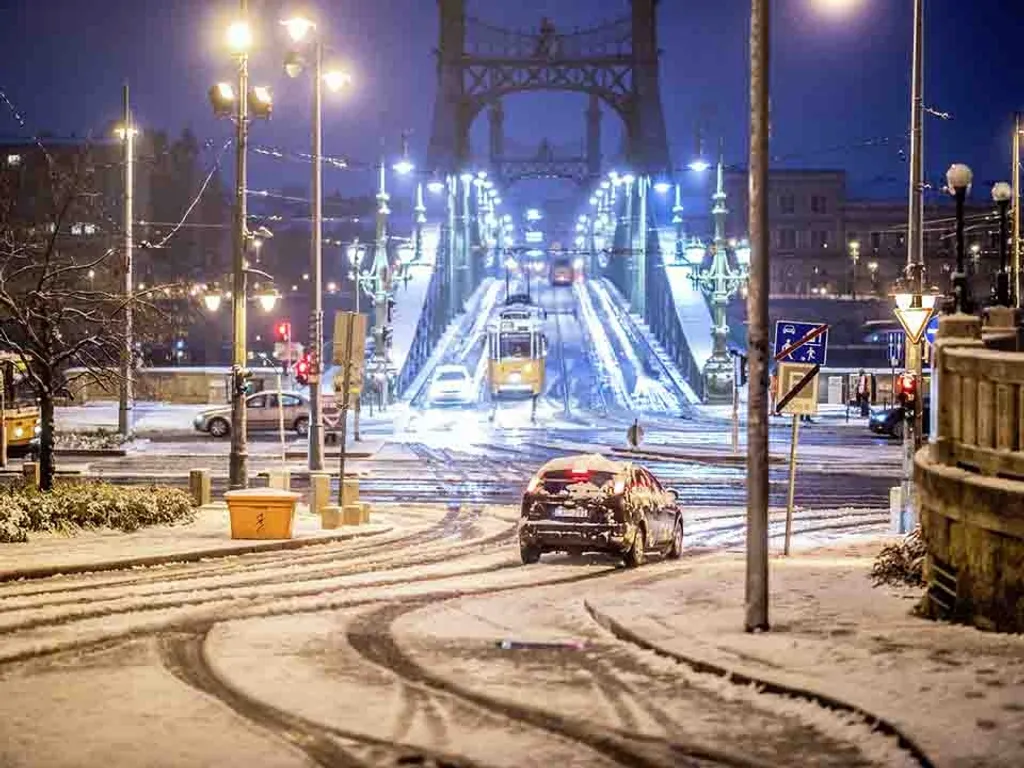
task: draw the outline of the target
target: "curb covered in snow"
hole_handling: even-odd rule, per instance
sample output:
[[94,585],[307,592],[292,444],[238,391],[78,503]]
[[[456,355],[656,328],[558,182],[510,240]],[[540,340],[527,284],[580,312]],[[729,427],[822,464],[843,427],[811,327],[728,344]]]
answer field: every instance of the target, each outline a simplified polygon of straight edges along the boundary
[[666,648],[658,643],[645,638],[599,610],[588,600],[584,600],[584,608],[595,622],[618,639],[689,667],[699,673],[715,675],[736,684],[755,687],[769,694],[799,698],[827,709],[853,714],[862,718],[875,729],[896,739],[900,747],[910,754],[922,768],[934,768],[935,764],[918,744],[895,725],[858,705],[803,687],[757,676]]
[[132,568],[196,562],[203,560],[258,553],[292,550],[353,539],[382,535],[393,530],[390,525],[376,530],[368,531],[348,531],[320,536],[258,542],[235,547],[225,546],[160,555],[129,557],[76,565],[38,567],[0,571],[0,583],[49,578],[56,576],[123,570]]

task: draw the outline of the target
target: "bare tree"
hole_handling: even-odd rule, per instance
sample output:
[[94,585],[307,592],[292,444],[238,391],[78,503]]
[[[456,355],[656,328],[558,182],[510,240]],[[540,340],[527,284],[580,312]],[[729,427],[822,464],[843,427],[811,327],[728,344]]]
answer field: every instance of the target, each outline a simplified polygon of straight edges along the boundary
[[54,449],[54,411],[57,400],[70,394],[65,373],[72,366],[85,370],[85,376],[107,387],[116,376],[123,342],[125,308],[138,298],[117,294],[121,255],[116,246],[118,229],[106,210],[111,202],[108,166],[97,162],[93,146],[54,147],[53,152],[39,145],[0,173],[0,345],[19,357],[24,377],[38,399],[40,411],[40,480],[43,491],[52,488],[55,470]]

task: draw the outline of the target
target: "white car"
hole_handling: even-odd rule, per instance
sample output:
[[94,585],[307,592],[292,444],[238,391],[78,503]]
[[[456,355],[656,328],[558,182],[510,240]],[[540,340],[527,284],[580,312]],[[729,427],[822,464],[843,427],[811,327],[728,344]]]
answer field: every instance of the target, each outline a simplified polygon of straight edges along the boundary
[[474,398],[472,378],[464,365],[440,365],[436,370],[429,388],[429,399],[431,403],[441,404],[445,403],[462,404],[472,402]]

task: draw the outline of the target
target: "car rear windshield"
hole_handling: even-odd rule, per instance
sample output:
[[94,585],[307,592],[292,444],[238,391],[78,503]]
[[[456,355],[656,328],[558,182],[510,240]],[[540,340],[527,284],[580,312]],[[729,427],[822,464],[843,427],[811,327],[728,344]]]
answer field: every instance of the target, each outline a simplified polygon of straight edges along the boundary
[[557,494],[572,486],[589,485],[602,489],[613,482],[615,476],[612,472],[592,471],[584,473],[576,473],[566,470],[559,470],[545,473],[542,478],[541,486],[546,493]]
[[464,371],[443,371],[438,375],[437,380],[442,381],[450,381],[463,380],[467,377]]

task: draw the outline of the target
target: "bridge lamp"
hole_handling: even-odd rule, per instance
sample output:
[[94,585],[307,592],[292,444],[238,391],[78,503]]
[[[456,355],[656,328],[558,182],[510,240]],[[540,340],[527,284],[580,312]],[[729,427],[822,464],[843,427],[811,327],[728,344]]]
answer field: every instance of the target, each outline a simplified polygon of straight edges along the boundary
[[467,172],[461,174],[460,179],[464,184],[468,185],[473,181],[474,177],[471,173]]
[[702,242],[697,239],[693,239],[690,243],[684,250],[684,258],[690,265],[696,267],[700,266],[703,262],[705,254],[705,248]]
[[408,175],[413,171],[415,167],[411,160],[407,157],[403,157],[393,165],[393,169],[400,175]]
[[740,241],[734,251],[737,261],[740,266],[745,268],[749,267],[751,256],[751,248],[749,242],[745,239]]
[[589,204],[592,206],[596,206],[598,204],[598,200],[596,196],[591,196],[589,200]]
[[236,55],[242,56],[247,54],[252,47],[253,39],[252,31],[247,21],[241,20],[237,20],[230,24],[227,30],[227,42],[229,50]]
[[481,180],[485,180],[488,178],[488,174],[486,170],[481,170],[477,172],[477,177]]
[[585,239],[582,235],[575,237],[575,244],[577,248],[582,249],[585,245]]
[[435,176],[428,182],[427,187],[428,191],[433,194],[441,194],[444,190],[445,186],[443,182]]
[[228,117],[234,114],[236,97],[235,91],[232,85],[226,82],[221,82],[211,87],[209,91],[209,97],[214,113],[216,117]]
[[497,206],[501,206],[503,201],[502,198],[495,196],[493,200],[494,205]]
[[665,180],[659,180],[654,184],[654,188],[657,193],[662,194],[667,194],[672,188],[672,184]]
[[256,294],[256,298],[261,308],[265,312],[270,312],[274,310],[281,295],[274,288],[269,288]]
[[632,185],[636,180],[635,175],[628,173],[622,177],[622,181],[627,185]]
[[711,165],[708,161],[701,157],[698,158],[690,162],[689,167],[690,170],[700,173],[705,172],[710,169]]
[[603,180],[600,185],[601,189],[606,191],[610,188],[611,184],[612,183],[608,180]]
[[511,226],[513,221],[513,217],[509,214],[504,214],[502,218],[504,224]]
[[219,291],[213,290],[209,290],[203,294],[202,300],[207,311],[214,313],[218,311],[222,303],[224,297]]
[[541,220],[542,216],[539,210],[534,208],[532,208],[527,210],[526,215],[526,220],[532,222]]

